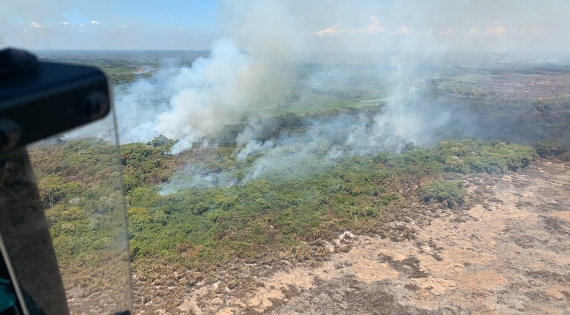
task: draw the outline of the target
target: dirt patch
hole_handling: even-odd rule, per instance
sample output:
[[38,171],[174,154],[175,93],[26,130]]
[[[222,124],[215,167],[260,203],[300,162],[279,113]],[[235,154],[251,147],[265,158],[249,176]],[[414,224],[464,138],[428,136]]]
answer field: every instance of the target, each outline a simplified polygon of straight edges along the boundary
[[568,222],[570,222],[570,208],[569,211],[556,212],[552,213],[552,216],[559,218]]
[[499,96],[505,98],[535,98],[561,96],[570,95],[570,76],[566,73],[560,73],[556,74],[552,73],[541,73],[524,74],[502,69],[498,75],[486,75],[484,80],[476,83],[481,89],[491,95]]
[[419,266],[420,261],[414,257],[408,257],[402,260],[395,260],[391,257],[387,255],[381,254],[379,256],[380,260],[388,263],[393,269],[397,271],[401,274],[408,278],[426,278],[429,274]]

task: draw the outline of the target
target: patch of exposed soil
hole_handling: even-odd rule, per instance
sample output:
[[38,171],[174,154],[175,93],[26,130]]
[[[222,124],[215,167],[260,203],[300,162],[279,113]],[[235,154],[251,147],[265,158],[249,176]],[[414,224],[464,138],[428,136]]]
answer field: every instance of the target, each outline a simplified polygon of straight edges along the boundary
[[507,174],[500,178],[483,176],[469,179],[465,183],[469,190],[471,209],[461,211],[445,209],[429,214],[428,225],[411,227],[416,231],[414,239],[400,242],[375,237],[346,233],[340,235],[336,246],[330,243],[330,250],[334,252],[329,260],[314,266],[281,266],[281,271],[243,278],[252,281],[247,290],[237,290],[218,282],[193,286],[190,292],[180,298],[180,304],[171,306],[170,310],[155,310],[155,314],[490,314],[570,314],[570,163],[539,162],[519,172]]
[[555,73],[541,74],[537,73],[529,74],[523,74],[507,71],[497,75],[488,75],[482,84],[483,90],[493,92],[497,95],[508,98],[530,98],[551,97],[565,95],[570,95],[570,77],[567,73],[553,74]]

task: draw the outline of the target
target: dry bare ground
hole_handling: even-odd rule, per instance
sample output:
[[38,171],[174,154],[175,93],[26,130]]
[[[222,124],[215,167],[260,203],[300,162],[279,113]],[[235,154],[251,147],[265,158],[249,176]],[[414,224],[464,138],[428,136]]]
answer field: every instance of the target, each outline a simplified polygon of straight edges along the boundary
[[483,91],[489,91],[494,92],[504,98],[533,98],[565,96],[570,95],[570,76],[566,73],[555,73],[541,74],[537,73],[529,74],[522,74],[506,70],[497,75],[486,76],[483,82]]
[[[415,231],[414,240],[397,242],[377,237],[352,235],[348,232],[340,236],[336,244],[330,244],[330,250],[335,252],[329,260],[317,266],[295,266],[254,278],[255,287],[240,293],[219,283],[196,285],[191,292],[181,297],[181,304],[167,308],[143,311],[138,314],[424,314],[570,314],[570,163],[550,162],[543,160],[519,172],[497,177],[486,176],[469,178],[466,182],[470,195],[470,210],[444,210],[426,211],[427,220],[422,224],[395,222]],[[351,247],[349,251],[341,250],[345,246]]]

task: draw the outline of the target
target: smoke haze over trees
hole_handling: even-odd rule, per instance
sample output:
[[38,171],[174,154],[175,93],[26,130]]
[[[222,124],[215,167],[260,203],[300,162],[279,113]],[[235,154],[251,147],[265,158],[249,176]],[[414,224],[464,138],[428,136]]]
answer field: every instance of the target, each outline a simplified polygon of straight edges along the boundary
[[[317,1],[311,2],[270,0],[266,1],[223,1],[220,28],[226,36],[214,41],[209,56],[196,59],[191,65],[180,66],[174,61],[164,62],[153,76],[116,89],[116,100],[121,142],[148,142],[161,134],[176,141],[169,153],[178,154],[192,148],[217,147],[229,128],[240,128],[235,139],[235,156],[242,161],[255,154],[256,161],[243,179],[232,179],[226,174],[208,175],[227,179],[215,182],[234,184],[257,178],[277,165],[297,164],[315,160],[307,151],[320,146],[321,156],[331,161],[345,154],[375,154],[379,152],[400,152],[409,145],[427,146],[449,137],[476,136],[486,138],[472,114],[433,93],[433,82],[452,65],[472,66],[514,61],[518,55],[492,53],[496,51],[536,49],[538,43],[549,42],[552,50],[558,49],[556,44],[548,39],[559,31],[547,27],[543,18],[520,20],[529,9],[546,10],[555,3],[539,5],[535,3],[471,1],[457,5],[441,0],[428,4],[418,1],[376,3],[372,1],[363,1],[351,7],[340,1]],[[338,113],[328,117],[309,117],[301,122],[302,128],[275,130],[263,125],[274,123],[268,119],[258,119],[272,115],[272,111],[293,108],[300,112],[310,112],[309,105],[328,90],[341,89],[345,87],[361,88],[363,92],[355,95],[334,95],[332,99],[381,105],[377,110],[348,115]],[[307,174],[320,167],[321,160],[301,171]],[[482,50],[491,53],[474,55],[465,51]],[[543,59],[541,53],[533,54],[531,58]],[[367,68],[365,72],[354,64]]]

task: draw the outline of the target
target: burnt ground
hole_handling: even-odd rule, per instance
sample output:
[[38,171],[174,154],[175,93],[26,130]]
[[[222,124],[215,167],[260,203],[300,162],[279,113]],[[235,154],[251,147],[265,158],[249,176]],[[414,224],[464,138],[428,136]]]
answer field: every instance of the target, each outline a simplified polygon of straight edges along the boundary
[[[415,231],[413,240],[397,242],[386,238],[345,233],[329,249],[334,252],[329,260],[314,266],[294,266],[262,275],[243,277],[251,280],[248,289],[241,291],[222,282],[198,283],[187,293],[177,299],[178,303],[166,307],[145,307],[139,314],[570,314],[570,193],[570,163],[541,161],[519,172],[506,174],[501,177],[481,176],[466,179],[470,206],[468,210],[456,210],[424,208],[426,220],[418,226],[415,222],[401,223]],[[157,302],[145,301],[147,306]]]
[[486,76],[482,83],[483,87],[481,90],[493,92],[505,98],[536,98],[562,96],[566,96],[570,95],[570,75],[567,73],[560,73],[548,72],[542,73],[536,72],[524,74],[508,71],[504,71],[500,74]]

